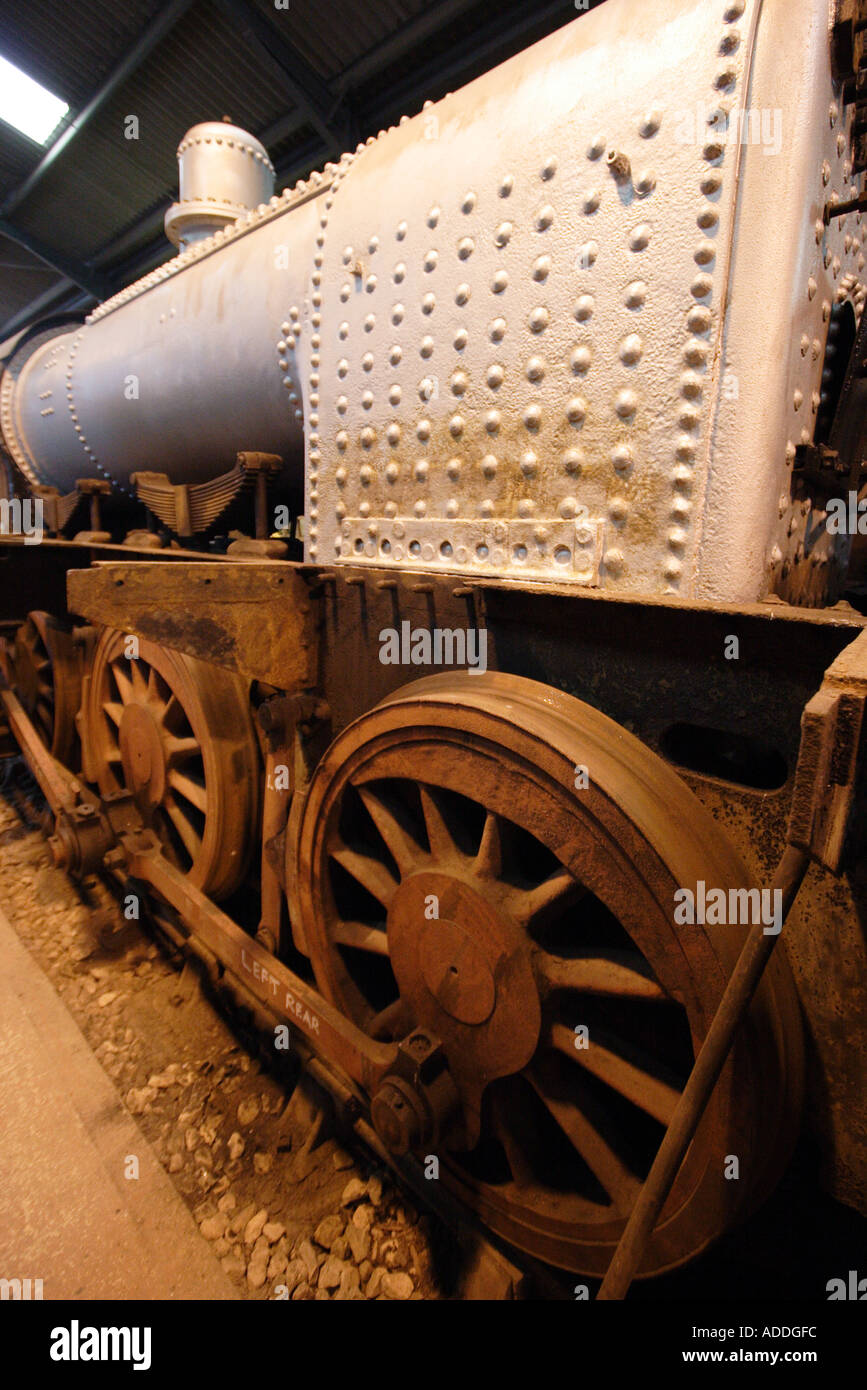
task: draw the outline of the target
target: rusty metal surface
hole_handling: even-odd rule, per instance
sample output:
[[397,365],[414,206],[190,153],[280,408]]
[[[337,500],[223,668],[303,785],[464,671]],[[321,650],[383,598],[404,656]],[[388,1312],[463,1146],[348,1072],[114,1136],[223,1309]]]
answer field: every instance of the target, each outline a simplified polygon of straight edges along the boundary
[[315,618],[307,588],[294,566],[277,562],[201,562],[163,566],[155,558],[145,569],[138,562],[110,563],[69,575],[69,607],[95,623],[110,625],[248,677],[289,691],[315,685],[318,675]]

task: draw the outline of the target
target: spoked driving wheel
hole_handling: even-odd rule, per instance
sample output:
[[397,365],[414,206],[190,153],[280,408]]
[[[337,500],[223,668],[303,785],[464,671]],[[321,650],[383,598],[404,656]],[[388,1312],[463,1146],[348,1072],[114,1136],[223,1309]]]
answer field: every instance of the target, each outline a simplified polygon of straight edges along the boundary
[[77,761],[78,736],[75,721],[81,699],[81,654],[71,631],[48,612],[32,611],[16,633],[14,655],[15,687],[24,707],[53,756],[69,767]]
[[[634,737],[580,701],[523,678],[489,674],[432,677],[404,688],[350,726],[333,744],[313,778],[298,837],[298,893],[319,989],[374,1038],[397,1038],[422,1025],[441,1041],[462,1108],[460,1131],[441,1158],[445,1178],[493,1229],[527,1252],[588,1275],[604,1272],[675,1105],[745,935],[745,928],[675,927],[674,892],[681,886],[748,887],[747,872],[722,833],[679,777]],[[691,1259],[769,1188],[788,1156],[800,1102],[802,1060],[799,1015],[785,960],[777,953],[648,1247],[641,1274],[657,1273]]]
[[140,815],[162,841],[164,854],[198,887],[217,900],[237,888],[246,869],[256,829],[258,800],[258,759],[246,690],[238,676],[141,639],[137,656],[127,656],[128,636],[106,629],[96,646],[91,683],[88,725],[99,786],[103,795],[125,788],[133,793]]

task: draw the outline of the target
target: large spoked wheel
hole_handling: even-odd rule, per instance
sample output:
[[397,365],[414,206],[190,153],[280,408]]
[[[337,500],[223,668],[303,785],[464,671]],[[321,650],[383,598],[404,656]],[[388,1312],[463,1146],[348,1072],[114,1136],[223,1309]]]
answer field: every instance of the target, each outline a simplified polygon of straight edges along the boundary
[[[673,925],[676,888],[749,886],[746,870],[720,830],[679,777],[637,739],[583,703],[527,679],[490,674],[431,677],[404,688],[343,731],[314,774],[298,835],[298,893],[317,982],[323,993],[374,1038],[398,1037],[422,1024],[441,1038],[462,1104],[463,1130],[456,1147],[441,1156],[445,1178],[495,1231],[530,1253],[588,1275],[603,1273],[649,1167],[744,938],[745,928]],[[691,1259],[768,1191],[788,1157],[801,1102],[802,1054],[799,1012],[786,964],[777,952],[650,1243],[641,1274],[659,1273]],[[739,1178],[725,1176],[730,1155],[738,1159]]]
[[164,854],[198,887],[217,900],[228,895],[240,884],[246,869],[256,829],[258,810],[258,758],[245,685],[235,675],[140,639],[137,658],[126,656],[128,636],[108,629],[101,636],[93,659],[88,724],[99,787],[103,796],[125,788],[132,792],[144,821],[161,839]]
[[78,738],[75,719],[80,706],[82,677],[80,651],[70,630],[48,612],[32,611],[15,635],[14,668],[16,689],[24,707],[52,755],[65,765],[72,766],[77,760]]

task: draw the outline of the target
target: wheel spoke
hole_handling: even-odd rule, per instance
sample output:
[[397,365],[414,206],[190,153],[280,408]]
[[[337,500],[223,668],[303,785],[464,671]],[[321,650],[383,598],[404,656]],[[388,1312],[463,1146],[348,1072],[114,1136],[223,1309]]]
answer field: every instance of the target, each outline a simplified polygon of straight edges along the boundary
[[529,1070],[526,1075],[543,1104],[568,1140],[584,1160],[600,1184],[610,1196],[616,1209],[626,1213],[634,1204],[642,1184],[588,1119],[573,1103],[548,1095],[536,1076]]
[[206,814],[208,805],[207,789],[200,785],[177,770],[171,769],[168,774],[169,783],[177,792],[204,814]]
[[535,888],[528,890],[514,889],[509,898],[509,908],[521,926],[529,928],[540,918],[553,915],[571,905],[586,894],[586,888],[565,868],[561,867]]
[[116,727],[120,726],[121,720],[123,715],[124,705],[119,702],[108,701],[103,703],[102,707],[103,711],[112,721]]
[[180,716],[185,719],[183,707],[175,694],[173,692],[168,700],[159,712],[158,718],[163,727],[168,727],[174,719]]
[[[667,1000],[668,996],[656,980],[625,962],[625,952],[620,959],[602,955],[567,959],[555,956],[541,949],[534,951],[533,959],[539,978],[540,989],[543,996],[559,989],[573,990],[594,995],[641,999]],[[643,959],[636,954],[636,963]]]
[[575,1035],[564,1024],[554,1024],[551,1031],[554,1047],[610,1086],[625,1098],[667,1127],[680,1097],[680,1090],[646,1070],[630,1062],[591,1038],[587,1048],[575,1048]]
[[171,766],[184,761],[197,754],[201,753],[200,745],[195,737],[179,737],[167,734],[164,739],[164,746],[167,760]]
[[498,1094],[492,1105],[494,1134],[502,1144],[514,1183],[519,1189],[532,1187],[535,1180],[535,1174],[530,1160],[515,1134],[514,1129],[509,1122],[509,1114],[504,1098]]
[[432,858],[439,860],[443,860],[458,856],[459,851],[430,789],[423,784],[419,784],[420,797]]
[[386,932],[359,922],[344,920],[336,921],[331,932],[332,939],[338,944],[350,947],[385,957],[389,956],[388,940]]
[[386,866],[375,859],[355,851],[342,843],[338,843],[330,852],[331,857],[383,905],[387,908],[398,885]]
[[163,807],[175,828],[191,858],[195,860],[201,849],[201,839],[188,819],[173,797],[167,795],[163,802]]
[[358,787],[360,796],[378,831],[395,862],[402,878],[408,876],[418,867],[423,856],[421,848],[407,831],[400,823],[396,816],[368,786]]
[[498,817],[492,812],[488,811],[474,868],[477,874],[482,877],[494,879],[498,878],[502,869],[502,850],[501,831]]
[[148,688],[147,680],[141,668],[141,664],[140,659],[131,659],[130,663],[132,676],[132,685],[135,696],[140,702],[144,702],[147,698]]
[[133,700],[134,694],[133,683],[122,662],[119,660],[112,663],[111,668],[121,700],[124,705],[128,704]]
[[385,1040],[398,1038],[411,1031],[412,1023],[405,1001],[399,997],[372,1018],[366,1025],[368,1036],[375,1040]]

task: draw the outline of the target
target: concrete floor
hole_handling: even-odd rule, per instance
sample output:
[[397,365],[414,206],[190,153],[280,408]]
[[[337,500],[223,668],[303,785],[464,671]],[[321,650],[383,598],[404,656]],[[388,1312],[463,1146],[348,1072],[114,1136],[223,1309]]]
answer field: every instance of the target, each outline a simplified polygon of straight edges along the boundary
[[[234,1299],[238,1296],[135,1121],[131,1118],[63,1003],[0,911],[0,1279],[42,1279],[45,1300],[113,1300]],[[138,1178],[125,1177],[133,1158],[138,1160]]]

